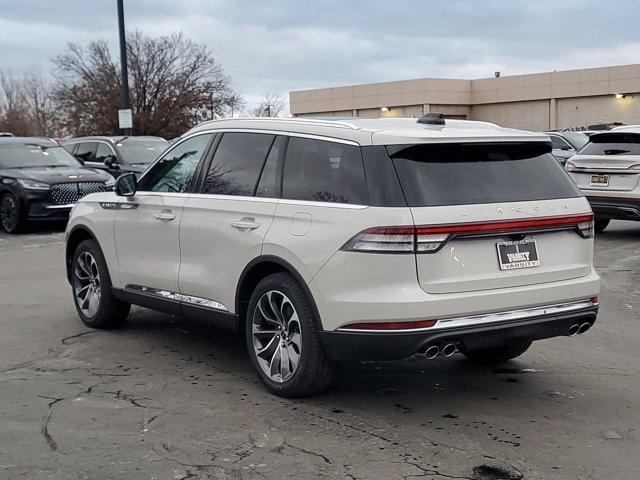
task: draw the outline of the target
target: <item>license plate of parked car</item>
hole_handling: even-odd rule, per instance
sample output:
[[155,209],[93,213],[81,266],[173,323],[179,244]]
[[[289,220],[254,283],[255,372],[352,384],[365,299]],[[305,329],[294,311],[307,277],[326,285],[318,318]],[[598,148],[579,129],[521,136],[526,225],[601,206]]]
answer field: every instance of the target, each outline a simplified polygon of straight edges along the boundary
[[540,265],[536,244],[534,240],[524,240],[518,241],[501,242],[497,243],[498,257],[501,270],[505,270],[527,268],[536,267]]
[[591,186],[608,186],[609,182],[609,175],[592,175],[591,178]]

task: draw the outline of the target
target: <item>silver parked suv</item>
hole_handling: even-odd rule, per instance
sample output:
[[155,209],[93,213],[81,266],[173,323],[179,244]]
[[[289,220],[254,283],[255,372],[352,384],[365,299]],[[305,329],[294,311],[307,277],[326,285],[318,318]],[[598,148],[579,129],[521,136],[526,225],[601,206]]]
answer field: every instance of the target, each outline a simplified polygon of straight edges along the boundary
[[73,210],[67,231],[66,267],[79,317],[90,327],[105,328],[122,324],[132,303],[190,318],[229,323],[245,334],[249,355],[262,382],[270,391],[283,396],[301,396],[317,392],[328,386],[336,360],[396,360],[416,354],[431,358],[460,352],[472,360],[502,362],[523,354],[534,340],[581,333],[593,326],[598,308],[599,278],[593,267],[593,217],[589,204],[551,154],[550,137],[502,128],[488,123],[445,120],[436,114],[418,119],[236,119],[207,122],[189,131],[137,180],[131,173],[118,178],[115,191],[85,196]]
[[603,232],[612,219],[640,221],[640,126],[625,126],[591,136],[588,143],[575,155],[568,160],[565,168],[588,199],[596,216],[595,227],[597,232]]

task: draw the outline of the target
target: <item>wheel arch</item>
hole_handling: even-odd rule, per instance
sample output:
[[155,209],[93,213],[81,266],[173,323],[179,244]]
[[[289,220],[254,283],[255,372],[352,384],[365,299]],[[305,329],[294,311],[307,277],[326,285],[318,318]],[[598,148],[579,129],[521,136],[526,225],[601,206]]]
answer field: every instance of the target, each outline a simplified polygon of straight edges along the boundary
[[72,228],[67,237],[65,252],[65,264],[68,283],[72,283],[72,264],[73,256],[78,246],[84,241],[89,239],[95,241],[104,259],[104,254],[95,234],[86,225],[77,225]]
[[15,187],[15,179],[10,183],[0,183],[0,198],[7,194],[12,195],[19,203],[21,209],[24,208],[24,200]]
[[255,288],[260,281],[270,275],[276,273],[290,273],[302,287],[310,302],[314,313],[314,319],[318,330],[323,330],[321,318],[314,298],[305,280],[295,267],[285,260],[279,257],[272,255],[263,255],[250,261],[240,275],[236,289],[235,302],[235,312],[241,329],[244,329],[244,319],[250,298]]

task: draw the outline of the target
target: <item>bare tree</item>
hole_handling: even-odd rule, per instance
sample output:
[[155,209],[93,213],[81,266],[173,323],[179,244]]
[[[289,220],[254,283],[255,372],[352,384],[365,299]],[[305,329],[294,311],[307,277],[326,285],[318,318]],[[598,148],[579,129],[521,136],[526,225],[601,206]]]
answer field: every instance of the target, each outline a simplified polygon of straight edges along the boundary
[[51,86],[39,70],[35,69],[29,69],[20,73],[9,71],[0,71],[0,130],[12,132],[16,135],[27,136],[52,136],[59,133],[58,116],[51,97]]
[[[161,135],[168,138],[179,135],[200,121],[228,115],[232,108],[241,108],[242,98],[232,90],[229,78],[207,48],[188,39],[181,33],[155,38],[148,37],[138,30],[127,35],[127,53],[130,72],[131,94],[135,134]],[[58,84],[55,90],[55,98],[60,110],[64,112],[63,121],[66,128],[75,134],[115,134],[119,132],[117,121],[117,109],[122,105],[122,98],[119,68],[113,58],[106,42],[101,40],[90,42],[86,49],[71,43],[67,52],[56,57],[54,61],[57,71]]]
[[260,117],[282,117],[286,110],[286,101],[280,93],[269,91],[267,89],[260,104],[248,112],[250,115]]

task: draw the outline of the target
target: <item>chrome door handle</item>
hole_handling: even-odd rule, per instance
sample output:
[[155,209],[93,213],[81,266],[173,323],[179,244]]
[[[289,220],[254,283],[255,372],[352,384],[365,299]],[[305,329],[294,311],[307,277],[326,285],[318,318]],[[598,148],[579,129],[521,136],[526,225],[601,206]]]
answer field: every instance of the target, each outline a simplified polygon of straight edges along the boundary
[[175,219],[176,215],[169,212],[163,212],[154,215],[154,218],[163,221],[171,221]]
[[237,229],[242,230],[251,230],[259,228],[260,224],[255,222],[255,219],[245,217],[239,221],[231,223],[230,226]]

